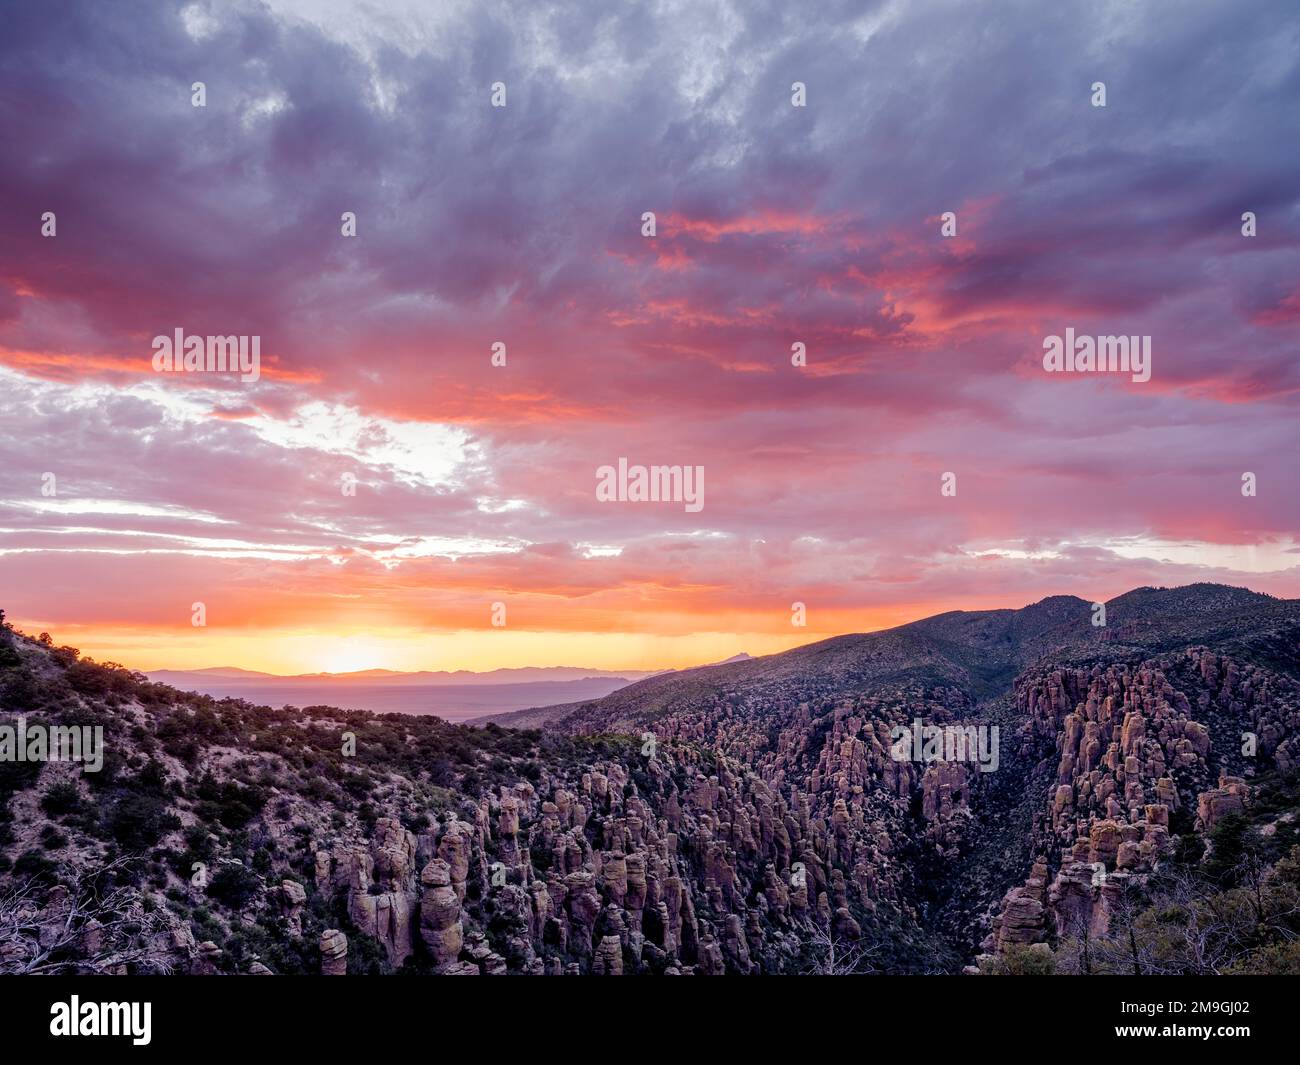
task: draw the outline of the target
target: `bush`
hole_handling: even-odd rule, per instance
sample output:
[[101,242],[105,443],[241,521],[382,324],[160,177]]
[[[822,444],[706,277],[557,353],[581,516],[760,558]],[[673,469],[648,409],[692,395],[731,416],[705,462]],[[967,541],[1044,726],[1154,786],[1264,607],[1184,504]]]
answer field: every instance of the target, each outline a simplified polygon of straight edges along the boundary
[[1300,942],[1291,942],[1283,944],[1275,944],[1258,950],[1229,970],[1230,974],[1245,975],[1300,975]]
[[384,975],[391,972],[386,952],[377,939],[370,935],[361,932],[346,922],[342,922],[345,927],[348,940],[347,975]]
[[1025,946],[1011,947],[999,956],[981,965],[981,972],[985,975],[1053,975],[1055,971],[1055,956],[1045,944],[1032,944]]
[[0,669],[16,668],[22,665],[22,659],[14,649],[6,633],[0,636]]
[[28,761],[5,760],[0,762],[0,800],[7,800],[11,794],[28,788],[34,785],[40,773],[43,763]]
[[241,829],[263,809],[267,800],[265,790],[255,787],[244,787],[232,781],[220,782],[207,775],[198,783],[197,792],[200,801],[195,811],[202,820],[209,823],[216,821],[233,830]]
[[70,781],[59,781],[46,790],[42,796],[40,802],[41,809],[46,813],[52,816],[59,817],[80,810],[82,803],[80,792],[76,784]]
[[52,886],[57,880],[58,865],[37,850],[27,850],[13,864],[12,875],[21,883],[30,880]]
[[242,865],[228,864],[220,867],[211,880],[207,889],[208,895],[233,910],[242,910],[257,897],[261,889],[261,881],[257,875]]
[[193,855],[195,860],[204,860],[211,855],[213,848],[213,841],[208,827],[204,824],[198,823],[185,829],[183,836],[189,853]]
[[108,821],[108,829],[114,839],[126,850],[144,850],[158,842],[164,833],[178,827],[180,822],[168,809],[164,801],[156,796],[128,794],[120,798],[111,809]]

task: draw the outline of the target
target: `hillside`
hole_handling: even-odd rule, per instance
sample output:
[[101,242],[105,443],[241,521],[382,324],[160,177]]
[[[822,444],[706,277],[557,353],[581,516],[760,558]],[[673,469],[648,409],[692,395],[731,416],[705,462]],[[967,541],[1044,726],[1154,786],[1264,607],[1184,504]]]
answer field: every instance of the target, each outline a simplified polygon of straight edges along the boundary
[[[843,636],[776,655],[651,677],[596,700],[546,710],[542,728],[464,727],[408,715],[265,707],[180,692],[125,670],[82,660],[75,651],[0,629],[0,720],[103,727],[104,767],[93,774],[66,763],[0,761],[0,958],[5,971],[656,973],[1120,971],[1177,972],[1280,971],[1296,964],[1296,812],[1300,805],[1300,604],[1212,584],[1137,590],[1106,603],[1106,626],[1093,627],[1091,603],[1057,596],[1020,610],[953,612],[878,633]],[[985,763],[897,755],[894,731],[917,720],[999,733]],[[1211,926],[1194,957],[1169,922]]]
[[[1007,691],[1017,673],[1037,662],[1120,661],[1133,656],[1200,644],[1219,644],[1245,636],[1256,642],[1278,627],[1287,632],[1297,616],[1297,603],[1235,588],[1204,584],[1175,589],[1137,589],[1106,603],[1107,626],[1093,626],[1091,604],[1071,596],[1052,597],[1019,610],[954,611],[875,633],[846,635],[733,665],[681,671],[642,680],[600,700],[528,709],[495,718],[497,724],[539,727],[554,723],[568,729],[597,724],[603,728],[635,728],[679,707],[686,709],[736,690],[776,692],[794,682],[806,694],[822,691],[846,694],[914,680],[933,684],[954,683],[973,696]],[[1285,652],[1279,665],[1287,669]]]

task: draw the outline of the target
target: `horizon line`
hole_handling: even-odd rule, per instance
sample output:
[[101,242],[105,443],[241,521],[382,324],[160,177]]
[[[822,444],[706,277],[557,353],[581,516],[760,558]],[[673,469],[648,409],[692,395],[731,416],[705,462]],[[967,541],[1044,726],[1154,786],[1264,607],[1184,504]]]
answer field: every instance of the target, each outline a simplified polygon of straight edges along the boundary
[[[423,673],[448,676],[459,674],[480,677],[496,673],[527,670],[573,670],[610,677],[629,673],[650,675],[694,669],[723,664],[740,655],[752,660],[783,654],[833,639],[891,631],[950,614],[1015,612],[1036,606],[1051,599],[1074,599],[1083,604],[1108,603],[1140,591],[1174,591],[1202,586],[1236,590],[1278,601],[1296,601],[1241,585],[1212,581],[1194,581],[1186,584],[1170,585],[1139,585],[1105,599],[1089,600],[1071,593],[1052,593],[1018,607],[955,608],[922,615],[896,625],[820,635],[816,638],[778,651],[754,655],[742,650],[726,658],[696,664],[650,668],[612,668],[576,665],[543,665],[497,666],[483,671],[465,668],[398,670],[377,666],[337,672],[319,671],[280,673],[227,665],[145,668],[134,667],[118,662],[124,668],[146,675],[157,673],[201,674],[221,670],[236,670],[259,678],[300,680],[307,679],[333,680],[356,678],[363,674],[385,674],[404,677],[416,676]],[[39,642],[38,638],[7,620],[5,626],[28,639]],[[51,644],[59,646],[50,632]],[[547,630],[516,630],[545,632]]]

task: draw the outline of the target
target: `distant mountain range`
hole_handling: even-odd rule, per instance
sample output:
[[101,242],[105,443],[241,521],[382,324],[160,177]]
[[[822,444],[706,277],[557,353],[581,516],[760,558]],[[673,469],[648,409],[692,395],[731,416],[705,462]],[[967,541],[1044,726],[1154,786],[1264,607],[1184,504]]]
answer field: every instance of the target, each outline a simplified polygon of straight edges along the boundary
[[[378,669],[341,673],[279,675],[231,667],[216,667],[192,670],[158,670],[146,674],[152,681],[218,698],[238,698],[261,704],[305,706],[326,705],[384,713],[435,714],[451,721],[492,717],[498,714],[600,698],[632,683],[661,674],[643,671],[616,672],[578,667],[519,667],[477,672],[467,670],[406,672]],[[743,653],[727,660],[729,664],[749,659]]]
[[376,669],[337,673],[325,672],[284,675],[227,667],[219,667],[189,670],[159,670],[146,673],[153,680],[182,688],[187,681],[216,678],[229,683],[246,683],[251,685],[284,684],[296,685],[306,683],[406,685],[420,686],[439,685],[471,686],[563,682],[600,679],[630,681],[643,679],[661,671],[611,671],[578,667],[556,667],[504,668],[480,672],[467,670],[410,672]]

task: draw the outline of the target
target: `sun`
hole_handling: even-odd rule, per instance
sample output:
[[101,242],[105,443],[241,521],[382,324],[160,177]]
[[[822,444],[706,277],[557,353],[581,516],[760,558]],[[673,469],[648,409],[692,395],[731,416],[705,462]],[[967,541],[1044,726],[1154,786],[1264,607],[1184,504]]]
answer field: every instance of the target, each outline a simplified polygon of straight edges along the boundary
[[321,641],[324,646],[317,647],[313,656],[318,672],[346,673],[381,668],[393,668],[386,664],[389,657],[389,649],[374,641],[355,637],[327,637]]

